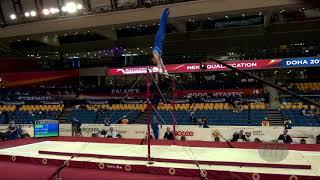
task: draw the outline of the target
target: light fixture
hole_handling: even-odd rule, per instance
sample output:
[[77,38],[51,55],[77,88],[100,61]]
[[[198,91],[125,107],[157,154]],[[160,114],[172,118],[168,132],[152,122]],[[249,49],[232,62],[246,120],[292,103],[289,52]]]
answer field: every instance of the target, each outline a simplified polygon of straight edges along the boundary
[[63,12],[74,13],[78,10],[80,10],[84,7],[80,4],[76,4],[73,2],[69,2],[67,3],[66,4],[66,5],[62,7],[62,10]]
[[263,14],[260,10],[259,15],[260,16]]
[[34,17],[38,14],[34,11],[31,11],[30,14],[33,18]]
[[77,7],[78,10],[80,10],[84,7],[80,4],[78,4]]
[[17,18],[15,14],[11,14],[10,17],[11,20],[15,20]]
[[25,12],[24,16],[25,14],[25,17],[29,17],[30,15],[30,13],[29,12]]
[[245,14],[243,12],[242,17],[245,17]]
[[50,13],[55,14],[56,13],[56,9],[54,8],[50,8]]
[[46,14],[46,16],[50,14],[50,11],[47,9],[43,9],[42,12],[45,16]]
[[227,16],[225,16],[225,18],[230,18]]

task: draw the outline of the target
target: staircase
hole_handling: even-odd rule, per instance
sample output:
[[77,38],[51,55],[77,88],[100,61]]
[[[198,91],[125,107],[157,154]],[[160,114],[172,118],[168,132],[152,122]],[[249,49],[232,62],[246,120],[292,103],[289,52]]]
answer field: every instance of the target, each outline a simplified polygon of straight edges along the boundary
[[281,112],[280,113],[279,109],[268,109],[267,112],[267,117],[270,125],[283,125],[283,120]]
[[155,111],[152,106],[149,106],[147,107],[145,112],[140,112],[138,116],[134,119],[134,123],[141,124],[147,124],[147,113],[149,107],[150,112],[150,120],[151,122],[153,117],[151,115],[156,113],[155,112]]
[[134,119],[134,123],[137,124],[146,124],[147,122],[147,113],[145,112],[140,112],[138,116]]
[[69,121],[71,116],[72,116],[72,113],[73,109],[71,108],[69,109],[64,109],[64,110],[60,117],[59,116],[59,121],[62,122],[68,122]]
[[269,86],[265,86],[265,91],[268,91],[270,94],[270,98],[269,107],[275,109],[281,108],[280,107],[279,96],[278,91],[274,88]]

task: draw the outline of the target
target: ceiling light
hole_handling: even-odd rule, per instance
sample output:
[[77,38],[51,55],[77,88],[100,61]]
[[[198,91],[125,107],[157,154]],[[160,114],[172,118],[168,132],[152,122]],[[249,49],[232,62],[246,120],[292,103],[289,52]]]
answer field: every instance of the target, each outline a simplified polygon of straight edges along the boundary
[[78,4],[77,7],[77,9],[81,10],[83,7],[81,4]]
[[47,9],[43,9],[42,13],[45,15],[49,15],[50,13],[51,12]]
[[50,13],[55,14],[56,12],[56,8],[50,8]]
[[[71,13],[75,13],[78,9],[80,7],[79,4],[77,6],[74,2],[70,2],[68,3],[64,6],[62,7],[62,11],[65,12]],[[82,4],[81,7],[82,9]]]
[[29,12],[25,12],[24,16],[25,14],[25,17],[29,17],[30,15],[30,13]]
[[11,20],[15,20],[16,19],[16,15],[15,14],[11,14],[10,17]]
[[63,12],[66,12],[67,11],[67,7],[63,6],[62,9]]
[[38,14],[34,11],[31,11],[30,14],[33,18],[34,17]]

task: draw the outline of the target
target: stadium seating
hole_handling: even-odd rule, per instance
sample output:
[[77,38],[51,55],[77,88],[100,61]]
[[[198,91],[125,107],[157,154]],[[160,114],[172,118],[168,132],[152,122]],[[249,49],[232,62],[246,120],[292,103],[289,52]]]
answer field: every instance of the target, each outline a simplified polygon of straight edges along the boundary
[[[0,113],[1,111],[0,118],[0,124],[5,123],[9,123],[5,121],[9,121],[7,120],[12,119],[13,115],[13,113],[16,109],[16,106],[12,105],[2,105],[4,106],[0,106]],[[6,114],[8,115],[3,115]]]
[[[208,124],[211,125],[260,125],[262,120],[265,118],[265,105],[262,103],[252,103],[249,105],[241,106],[242,111],[238,112],[234,112],[233,108],[230,104],[226,103],[196,103],[192,104],[176,104],[176,118],[177,124],[186,125],[192,123],[189,118],[190,113],[189,109],[195,111],[195,115],[197,119],[204,117],[208,119]],[[173,108],[172,104],[164,104],[160,103],[158,106],[159,115],[157,112],[152,112],[152,116],[156,116],[160,122],[167,124],[172,124],[173,120],[173,111],[172,113]],[[250,105],[250,110],[248,109]]]
[[317,126],[319,123],[320,119],[319,115],[311,116],[304,116],[302,113],[302,109],[305,108],[309,108],[312,110],[316,107],[313,105],[307,106],[309,105],[304,104],[301,102],[286,102],[288,103],[283,103],[280,108],[281,108],[281,113],[284,119],[288,119],[292,121],[292,125],[297,126]]
[[141,112],[145,112],[145,110],[147,106],[146,104],[111,104],[113,105],[105,104],[97,104],[93,105],[86,105],[86,109],[82,109],[74,110],[72,114],[73,115],[69,117],[69,121],[71,121],[74,116],[76,118],[83,123],[103,123],[105,117],[107,116],[109,119],[111,123],[116,123],[124,117],[122,116],[127,116],[127,117],[131,123],[140,113]]
[[295,84],[300,91],[305,92],[320,92],[320,82],[310,82],[308,83],[295,83]]
[[109,118],[111,124],[112,123],[116,123],[124,117],[122,116],[126,116],[131,122],[138,116],[140,112],[136,110],[131,111],[127,110],[119,110],[109,111],[105,111],[101,113],[96,111],[80,110],[74,110],[72,116],[70,116],[69,121],[71,121],[73,117],[77,118],[81,123],[103,123],[106,116]]
[[19,109],[15,111],[13,119],[17,122],[15,123],[21,123],[23,124],[32,123],[36,120],[43,119],[55,119],[62,113],[64,106],[65,105],[62,104],[58,105],[22,105]]

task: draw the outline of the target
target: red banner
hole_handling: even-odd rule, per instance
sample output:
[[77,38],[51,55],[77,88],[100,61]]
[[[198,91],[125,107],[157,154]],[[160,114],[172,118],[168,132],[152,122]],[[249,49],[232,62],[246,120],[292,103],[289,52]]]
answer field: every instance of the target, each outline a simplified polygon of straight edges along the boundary
[[4,86],[22,86],[34,84],[44,84],[47,82],[55,81],[55,84],[59,84],[59,82],[61,82],[60,84],[67,84],[69,83],[65,81],[68,79],[74,79],[79,77],[79,70],[72,70],[68,71],[55,71],[35,72],[31,72],[11,73],[5,73],[1,74],[2,82]]
[[[206,66],[206,70],[201,70],[200,65],[199,63],[183,64],[175,64],[167,65],[165,66],[168,72],[171,73],[188,73],[192,72],[209,71],[225,71],[229,69],[224,66],[213,62],[207,62],[209,63],[204,63],[202,64]],[[280,63],[281,59],[264,59],[260,60],[255,60],[235,61],[231,61],[226,63],[238,69],[246,70],[263,69],[271,68],[275,67]],[[140,66],[136,67],[132,67],[114,68],[110,68],[108,71],[108,75],[112,76],[121,75],[140,74],[144,74],[148,71],[146,71],[146,67]],[[151,72],[154,73],[158,73],[160,69],[156,66],[151,66]]]

